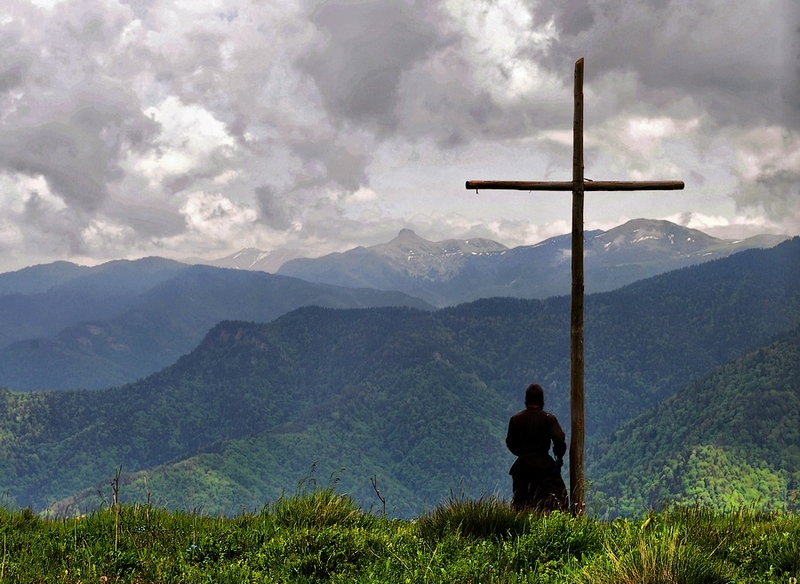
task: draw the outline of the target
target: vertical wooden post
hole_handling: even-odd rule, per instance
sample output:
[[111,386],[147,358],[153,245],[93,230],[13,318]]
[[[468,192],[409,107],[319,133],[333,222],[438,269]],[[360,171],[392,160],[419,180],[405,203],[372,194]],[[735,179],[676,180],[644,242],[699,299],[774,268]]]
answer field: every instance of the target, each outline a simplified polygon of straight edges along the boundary
[[574,98],[573,164],[572,253],[571,258],[572,276],[571,335],[570,352],[571,358],[570,377],[571,424],[569,453],[570,459],[570,503],[572,514],[578,515],[584,512],[584,447],[585,425],[584,396],[584,343],[583,324],[584,302],[584,254],[583,227],[584,189],[583,136],[583,57],[575,63]]

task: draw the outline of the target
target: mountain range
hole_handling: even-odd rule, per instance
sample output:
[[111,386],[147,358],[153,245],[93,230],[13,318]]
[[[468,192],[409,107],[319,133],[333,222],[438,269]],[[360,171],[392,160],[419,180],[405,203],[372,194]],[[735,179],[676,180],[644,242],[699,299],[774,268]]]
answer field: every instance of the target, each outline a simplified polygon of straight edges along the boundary
[[[369,477],[374,477],[394,514],[411,515],[437,503],[460,485],[474,492],[508,492],[510,455],[502,444],[508,417],[521,407],[524,385],[535,379],[546,387],[546,406],[568,427],[569,297],[542,299],[489,298],[433,311],[403,306],[363,309],[300,308],[267,323],[232,321],[218,323],[195,349],[171,366],[133,384],[96,391],[29,392],[0,391],[0,488],[17,504],[63,511],[93,507],[116,467],[126,471],[122,495],[132,500],[152,499],[170,506],[226,513],[260,506],[303,481],[334,482],[367,507],[376,500]],[[672,471],[669,485],[693,487],[696,477],[755,480],[748,501],[774,487],[787,495],[797,488],[796,432],[769,433],[769,427],[797,428],[797,352],[800,321],[800,237],[767,250],[754,249],[636,282],[620,289],[586,296],[587,431],[590,442],[589,480],[599,486],[595,501],[608,501],[628,513],[643,512],[653,497],[670,493],[664,468]],[[750,420],[745,405],[766,395]],[[770,447],[775,449],[767,465],[763,458]],[[749,386],[749,393],[730,390]]]
[[[268,254],[251,248],[215,263],[239,268],[235,270],[185,264],[159,258],[111,262],[92,268],[61,262],[0,274],[0,384],[19,390],[83,388],[94,389],[131,382],[164,368],[197,345],[208,330],[224,318],[266,322],[300,306],[312,305],[342,307],[401,305],[430,309],[490,296],[542,298],[569,293],[570,236],[555,237],[537,245],[511,249],[487,239],[427,241],[406,229],[389,243],[309,260],[294,260],[283,263],[278,276],[252,270],[297,254],[288,249]],[[654,274],[724,256],[746,248],[770,247],[783,238],[776,236],[760,236],[741,241],[721,240],[668,222],[638,219],[605,232],[586,232],[586,291],[611,290]]]
[[[349,287],[363,287],[404,292],[441,307],[493,296],[540,298],[569,294],[571,283],[571,235],[554,237],[535,245],[510,249],[496,242],[484,239],[428,241],[405,228],[389,243],[368,247],[358,247],[343,253],[331,254],[317,258],[299,258],[284,263],[277,273],[310,281]],[[587,293],[609,291],[634,281],[683,267],[723,257],[744,249],[771,247],[785,240],[785,236],[762,235],[742,240],[724,240],[665,221],[636,219],[608,231],[589,231],[585,233],[585,288]]]

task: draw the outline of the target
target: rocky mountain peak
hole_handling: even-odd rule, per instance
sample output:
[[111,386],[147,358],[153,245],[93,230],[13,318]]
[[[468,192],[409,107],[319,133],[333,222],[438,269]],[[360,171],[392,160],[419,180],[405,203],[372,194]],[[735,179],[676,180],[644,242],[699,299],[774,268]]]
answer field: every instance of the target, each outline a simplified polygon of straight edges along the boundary
[[695,253],[705,253],[709,247],[720,243],[721,241],[700,231],[675,224],[664,220],[634,219],[622,225],[602,233],[595,238],[594,245],[602,244],[602,248],[607,252],[625,250],[631,251],[635,249],[642,250],[646,249],[651,253],[657,250],[663,254],[676,256]]
[[419,236],[412,230],[407,228],[404,228],[399,231],[398,235],[389,243],[400,243],[404,244],[423,243],[429,243]]

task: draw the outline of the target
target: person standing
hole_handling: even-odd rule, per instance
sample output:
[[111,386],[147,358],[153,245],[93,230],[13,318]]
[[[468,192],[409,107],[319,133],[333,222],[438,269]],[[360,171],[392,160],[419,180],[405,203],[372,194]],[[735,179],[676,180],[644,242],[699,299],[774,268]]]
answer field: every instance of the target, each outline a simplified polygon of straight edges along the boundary
[[[560,473],[566,448],[565,434],[556,417],[544,410],[544,391],[541,385],[532,383],[525,390],[525,409],[512,416],[509,422],[506,443],[507,447],[517,458],[509,471],[512,478],[513,497],[512,504],[516,511],[529,510],[547,512],[555,510],[567,511],[568,507],[568,500],[566,487]],[[551,443],[555,460],[549,454]]]

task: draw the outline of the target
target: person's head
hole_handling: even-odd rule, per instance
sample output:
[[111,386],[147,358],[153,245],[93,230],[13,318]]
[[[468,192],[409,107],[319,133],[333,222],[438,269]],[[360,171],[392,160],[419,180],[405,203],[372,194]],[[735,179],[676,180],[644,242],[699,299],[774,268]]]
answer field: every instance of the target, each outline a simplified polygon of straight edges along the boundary
[[526,406],[534,406],[543,407],[544,403],[544,391],[541,385],[533,383],[528,386],[525,391],[525,402]]

